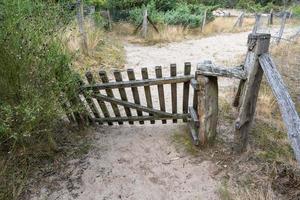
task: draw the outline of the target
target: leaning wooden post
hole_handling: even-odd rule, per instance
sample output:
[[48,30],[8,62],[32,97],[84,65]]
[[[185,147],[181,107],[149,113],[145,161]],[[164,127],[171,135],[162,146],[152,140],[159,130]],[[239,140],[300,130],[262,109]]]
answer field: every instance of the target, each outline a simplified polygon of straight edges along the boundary
[[147,9],[145,9],[143,16],[143,25],[142,23],[143,37],[146,38],[147,36],[148,23],[148,19],[147,15],[148,17]]
[[233,27],[234,28],[237,26],[242,27],[244,18],[244,12],[242,12],[239,17],[238,17],[236,22],[235,23]]
[[269,34],[250,34],[248,38],[248,52],[252,54],[250,63],[245,70],[247,70],[247,79],[244,85],[243,96],[242,94],[241,104],[239,112],[238,117],[235,123],[235,144],[234,148],[237,152],[241,152],[245,150],[248,142],[248,136],[252,122],[254,117],[256,105],[257,100],[261,81],[262,80],[263,72],[258,60],[258,57],[264,53],[268,53],[271,35]]
[[272,90],[274,95],[277,100],[281,114],[287,130],[289,140],[292,147],[294,151],[295,157],[300,165],[300,119],[298,114],[294,103],[291,97],[275,64],[269,54],[264,54],[259,57],[260,64],[264,72],[266,78]]
[[281,22],[281,26],[279,32],[277,40],[276,38],[276,43],[279,44],[283,34],[286,22],[287,16],[287,12],[285,12]]
[[[203,76],[198,70],[197,75],[197,81],[199,85],[198,98],[198,107],[197,109],[199,117],[200,124],[199,131],[199,137],[201,145],[206,145],[207,143],[212,144],[216,136],[217,132],[218,110],[218,84],[216,76]],[[211,61],[206,61],[198,65],[198,69],[209,68],[213,65]]]

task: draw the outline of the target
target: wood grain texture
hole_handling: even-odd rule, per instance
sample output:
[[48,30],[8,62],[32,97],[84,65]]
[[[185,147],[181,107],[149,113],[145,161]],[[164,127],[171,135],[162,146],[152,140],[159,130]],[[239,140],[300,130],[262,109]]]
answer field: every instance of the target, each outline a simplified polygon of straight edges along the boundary
[[[173,114],[177,113],[177,85],[176,83],[172,83],[171,85],[171,89],[172,105],[172,112]],[[177,73],[176,66],[176,64],[171,64],[170,67],[170,76],[172,77],[176,77]],[[177,119],[173,119],[173,123],[177,123]]]
[[[140,99],[138,89],[137,87],[131,87],[131,89],[132,91],[135,104],[141,105],[140,104]],[[135,74],[133,69],[128,69],[127,72],[129,80],[133,80],[131,81],[135,80]],[[143,116],[143,115],[142,111],[138,110],[137,111],[137,115],[139,116]],[[144,124],[144,121],[140,120],[142,121],[139,121],[140,124]]]
[[[87,104],[94,116],[94,118],[101,118],[100,113],[96,105],[91,96],[87,91],[83,90],[80,91],[82,92],[80,92],[86,100]],[[80,81],[80,85],[83,85],[84,84],[83,81]],[[95,123],[96,122],[92,121],[93,125],[95,125]],[[87,112],[89,113],[88,110]],[[91,119],[93,118],[92,116]]]
[[248,50],[253,52],[253,58],[251,61],[251,65],[247,66],[248,77],[245,83],[239,112],[238,117],[235,123],[235,144],[234,148],[236,152],[240,153],[246,150],[248,142],[248,137],[249,133],[254,117],[258,95],[263,74],[262,68],[261,68],[258,60],[258,56],[262,54],[263,52],[267,53],[269,47],[271,35],[269,34],[250,34],[248,40]]
[[[147,106],[147,107],[152,108],[153,108],[153,105],[151,91],[150,86],[144,86],[145,98],[146,98]],[[149,79],[148,72],[147,68],[142,68],[141,71],[143,80],[145,80]],[[153,124],[155,123],[155,120],[151,120],[150,123]],[[150,113],[149,115],[152,116],[154,115]]]
[[[121,72],[119,70],[115,70],[114,73],[115,80],[118,82],[122,82],[123,81]],[[123,88],[119,88],[118,91],[119,89],[120,96],[123,101],[128,101],[127,94],[126,95],[126,90]],[[124,106],[124,109],[127,117],[131,117],[132,116],[131,111],[129,107]],[[135,123],[133,121],[129,121],[129,125],[130,123],[131,125]]]
[[[159,102],[161,111],[165,111],[166,110],[165,105],[164,89],[163,84],[159,84],[158,86],[157,84],[159,98]],[[162,78],[162,70],[161,66],[156,66],[155,69],[156,77],[158,78]],[[167,121],[163,119],[162,122],[164,124],[166,124]]]
[[277,69],[276,65],[274,63],[269,54],[264,54],[259,57],[259,61],[264,73],[267,80],[272,89],[273,93],[277,100],[281,114],[287,130],[290,143],[294,151],[295,157],[300,165],[300,119],[291,96],[290,96],[281,76]]
[[130,108],[138,110],[140,112],[145,112],[150,113],[156,116],[173,116],[174,114],[152,108],[149,108],[145,106],[138,104],[125,101],[111,97],[109,97],[105,95],[100,94],[96,94],[92,96],[97,99],[111,103],[114,103],[119,105],[126,106]]
[[189,75],[185,76],[168,77],[152,79],[142,80],[134,80],[118,82],[102,83],[95,83],[87,85],[82,86],[81,89],[96,89],[100,90],[111,89],[126,88],[131,87],[148,86],[164,84],[180,83],[190,81],[190,80],[195,77],[192,75]]
[[[107,107],[103,101],[99,100],[97,100],[98,103],[100,107],[105,118],[109,118],[110,116],[109,112],[107,108]],[[91,72],[87,72],[85,75],[90,85],[91,84],[95,84],[95,81]],[[95,88],[93,88],[93,95],[98,94],[100,94],[99,90]],[[114,124],[110,122],[107,124],[112,125]]]
[[217,133],[218,111],[218,86],[217,77],[212,76],[208,77],[206,76],[198,75],[197,78],[200,88],[198,94],[198,110],[197,108],[200,124],[199,130],[199,135],[200,143],[203,145],[212,144],[214,141]]
[[208,64],[204,65],[202,64],[198,64],[197,69],[197,73],[206,76],[218,76],[232,78],[236,78],[244,80],[247,78],[245,71],[243,66],[240,66],[232,68],[224,68],[218,67],[213,64]]
[[[108,77],[105,71],[100,71],[99,73],[100,79],[101,79],[103,83],[108,83],[109,81]],[[113,103],[111,103],[112,108],[114,113],[116,117],[121,117],[120,111],[117,104]],[[107,96],[111,97],[115,97],[114,96],[112,89],[106,89]],[[118,122],[119,125],[124,123],[121,121]]]
[[[190,80],[189,80],[185,82],[184,81],[183,88],[183,104],[182,109],[183,107],[183,113],[188,113],[189,94],[190,82]],[[190,62],[186,62],[184,65],[184,74],[185,76],[189,76],[191,72],[191,64]],[[187,122],[185,119],[184,122]]]

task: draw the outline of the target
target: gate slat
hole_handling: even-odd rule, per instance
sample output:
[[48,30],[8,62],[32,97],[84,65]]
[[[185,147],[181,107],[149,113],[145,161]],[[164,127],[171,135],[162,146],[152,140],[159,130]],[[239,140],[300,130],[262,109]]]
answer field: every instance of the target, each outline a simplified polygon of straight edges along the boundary
[[[171,89],[172,105],[172,112],[173,114],[177,113],[177,85],[176,83],[172,83],[171,85]],[[171,64],[170,67],[170,76],[172,77],[176,77],[177,73],[176,66],[176,64]],[[177,123],[177,119],[173,119],[173,123]]]
[[[197,110],[198,106],[198,88],[194,88],[193,104],[193,106],[194,110]],[[195,72],[195,77],[197,77],[197,75]]]
[[[126,94],[126,90],[124,88],[120,88],[118,89],[122,100],[124,101],[128,101],[127,95]],[[121,73],[119,70],[115,70],[114,73],[115,80],[118,82],[122,82],[123,81]],[[127,116],[127,117],[131,117],[132,116],[130,108],[126,106],[124,106],[125,112]],[[133,121],[129,121],[129,125],[130,123],[131,125],[135,123]]]
[[[108,83],[109,81],[108,77],[105,71],[100,71],[99,73],[100,79],[101,79],[103,83]],[[117,104],[113,103],[111,103],[112,108],[114,113],[116,117],[121,117],[121,115]],[[107,96],[112,97],[114,97],[113,91],[110,89],[106,89]],[[122,121],[118,121],[119,126],[120,125],[124,123]]]
[[[152,108],[153,108],[153,106],[151,94],[150,86],[144,86],[145,95],[147,104],[147,107]],[[148,75],[148,71],[147,68],[142,68],[141,71],[143,80],[145,80],[149,79]],[[150,123],[153,124],[155,123],[155,120],[151,120]],[[153,116],[154,115],[150,113],[149,116]]]
[[[165,108],[165,104],[164,91],[163,84],[159,84],[158,86],[157,84],[158,90],[159,99],[160,107],[161,111],[165,111],[166,110]],[[156,77],[158,78],[162,78],[162,70],[161,66],[157,66],[155,67]],[[166,120],[162,120],[162,123],[165,124],[166,124]]]
[[[139,105],[140,105],[140,100],[139,96],[138,89],[137,87],[131,87],[132,92],[133,94],[134,102]],[[129,80],[135,80],[135,76],[134,71],[133,69],[128,69],[127,72]],[[137,110],[137,115],[139,116],[143,116],[143,115],[142,111]],[[140,124],[144,124],[144,121],[139,121]]]
[[[87,93],[87,91],[83,90],[81,92],[82,96],[83,95],[87,102],[88,106],[92,112],[94,116],[94,118],[101,118],[99,110],[98,111],[97,107],[93,101],[93,100],[90,95],[90,94]],[[84,84],[83,81],[80,81],[81,86],[82,85]],[[100,125],[104,123],[100,122],[99,122]],[[95,121],[91,122],[94,123],[94,122]]]
[[[107,107],[103,101],[98,99],[97,101],[102,111],[105,118],[110,118],[110,115],[108,110]],[[90,85],[91,84],[95,84],[95,81],[91,72],[88,72],[85,74],[87,79]],[[93,93],[95,94],[99,93],[100,95],[100,92],[95,88],[94,90],[93,88]],[[108,122],[109,125],[113,125],[113,123],[112,122]]]
[[[111,103],[115,103],[119,105],[130,107],[130,108],[138,110],[143,112],[152,113],[157,119],[161,119],[158,117],[169,116],[173,116],[174,114],[159,110],[145,106],[134,103],[129,102],[118,99],[111,97],[105,96],[107,95],[98,94],[97,95],[93,95],[94,98]],[[187,113],[186,115],[188,115]]]
[[181,119],[190,117],[190,115],[188,114],[175,114],[177,115],[169,116],[164,116],[160,117],[156,116],[139,116],[123,117],[117,118],[115,117],[111,118],[107,118],[95,119],[96,122],[116,122],[121,120],[124,121],[140,121],[142,119],[144,121],[163,119],[172,119],[176,118],[177,119]]
[[[189,97],[189,93],[190,81],[188,81],[184,83],[183,90],[183,112],[184,114],[188,113],[188,109]],[[190,75],[191,69],[191,64],[190,62],[186,62],[184,65],[184,75]],[[185,119],[182,121],[187,122],[187,120]]]

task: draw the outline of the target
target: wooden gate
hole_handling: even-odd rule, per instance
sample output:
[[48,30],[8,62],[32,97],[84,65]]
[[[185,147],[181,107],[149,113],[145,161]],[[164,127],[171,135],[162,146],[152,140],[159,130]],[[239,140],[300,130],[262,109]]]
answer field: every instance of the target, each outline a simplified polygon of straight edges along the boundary
[[[115,122],[121,125],[125,122],[132,124],[138,121],[139,124],[144,124],[146,120],[153,124],[158,120],[161,120],[163,124],[167,124],[167,120],[176,124],[178,120],[183,120],[183,122],[187,122],[191,116],[189,112],[192,108],[189,109],[189,96],[191,96],[190,85],[191,81],[194,77],[191,73],[191,63],[188,62],[184,64],[183,75],[177,74],[177,69],[176,64],[171,64],[169,69],[168,76],[163,76],[162,67],[159,66],[155,67],[155,78],[149,78],[148,69],[143,67],[141,70],[141,78],[136,80],[136,72],[132,69],[128,69],[125,74],[118,70],[113,71],[114,81],[110,81],[106,72],[101,70],[99,73],[99,77],[101,81],[97,82],[92,73],[88,71],[86,74],[87,84],[82,85],[81,90],[81,94],[86,100],[86,106],[89,111],[90,120],[95,123],[113,125]],[[154,91],[158,96],[159,104],[157,109],[153,103]],[[171,109],[168,113],[166,109],[166,99],[170,99]],[[183,99],[179,100],[178,90],[180,83],[183,90],[181,97]],[[170,93],[165,93],[166,86],[170,86]],[[194,100],[193,104],[196,109],[197,98],[193,98]],[[182,102],[182,109],[178,110],[178,104]],[[127,74],[128,80],[123,80],[123,76]],[[132,101],[130,101],[129,96],[131,97]],[[144,98],[144,102],[140,101]]]
[[[217,132],[218,112],[218,77],[237,78],[241,80],[233,103],[239,113],[234,125],[234,149],[240,153],[246,150],[248,142],[249,133],[254,117],[259,88],[264,74],[278,102],[280,110],[287,128],[288,137],[295,154],[296,158],[300,164],[300,120],[294,104],[273,61],[268,53],[271,35],[269,34],[250,34],[248,38],[248,49],[245,61],[243,65],[236,67],[229,68],[216,66],[210,61],[200,63],[195,71],[195,75],[191,75],[191,63],[185,63],[183,73],[177,73],[177,69],[175,64],[171,65],[167,76],[163,76],[162,67],[155,67],[155,78],[149,78],[148,68],[141,68],[141,79],[136,79],[136,75],[133,69],[127,69],[128,80],[123,80],[121,72],[117,70],[113,72],[115,81],[110,82],[108,77],[105,71],[100,71],[99,75],[101,82],[98,83],[91,72],[86,73],[87,82],[82,84],[80,92],[80,98],[88,112],[88,117],[90,122],[95,123],[113,125],[115,122],[121,125],[125,122],[131,124],[138,122],[143,125],[147,121],[153,124],[160,119],[164,125],[168,120],[175,124],[179,120],[183,120],[183,122],[189,122],[190,132],[194,143],[204,145],[213,143]],[[75,120],[80,123],[80,113],[73,113]],[[77,97],[72,99],[71,103],[76,102]],[[167,86],[170,92],[166,93]],[[189,90],[191,85],[194,90]],[[155,92],[158,96],[154,97]],[[182,87],[181,92],[179,87]]]

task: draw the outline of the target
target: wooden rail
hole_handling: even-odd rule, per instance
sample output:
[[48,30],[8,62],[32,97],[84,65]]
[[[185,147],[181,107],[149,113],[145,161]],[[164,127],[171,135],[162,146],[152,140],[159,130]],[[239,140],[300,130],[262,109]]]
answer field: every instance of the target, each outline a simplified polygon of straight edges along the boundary
[[134,80],[118,82],[100,83],[98,83],[87,85],[82,86],[81,89],[85,90],[88,89],[88,90],[93,89],[101,90],[112,89],[127,88],[144,86],[148,86],[164,84],[172,84],[176,83],[189,82],[195,76],[191,75],[185,75],[183,76],[170,77],[160,78],[151,79],[139,80]]

